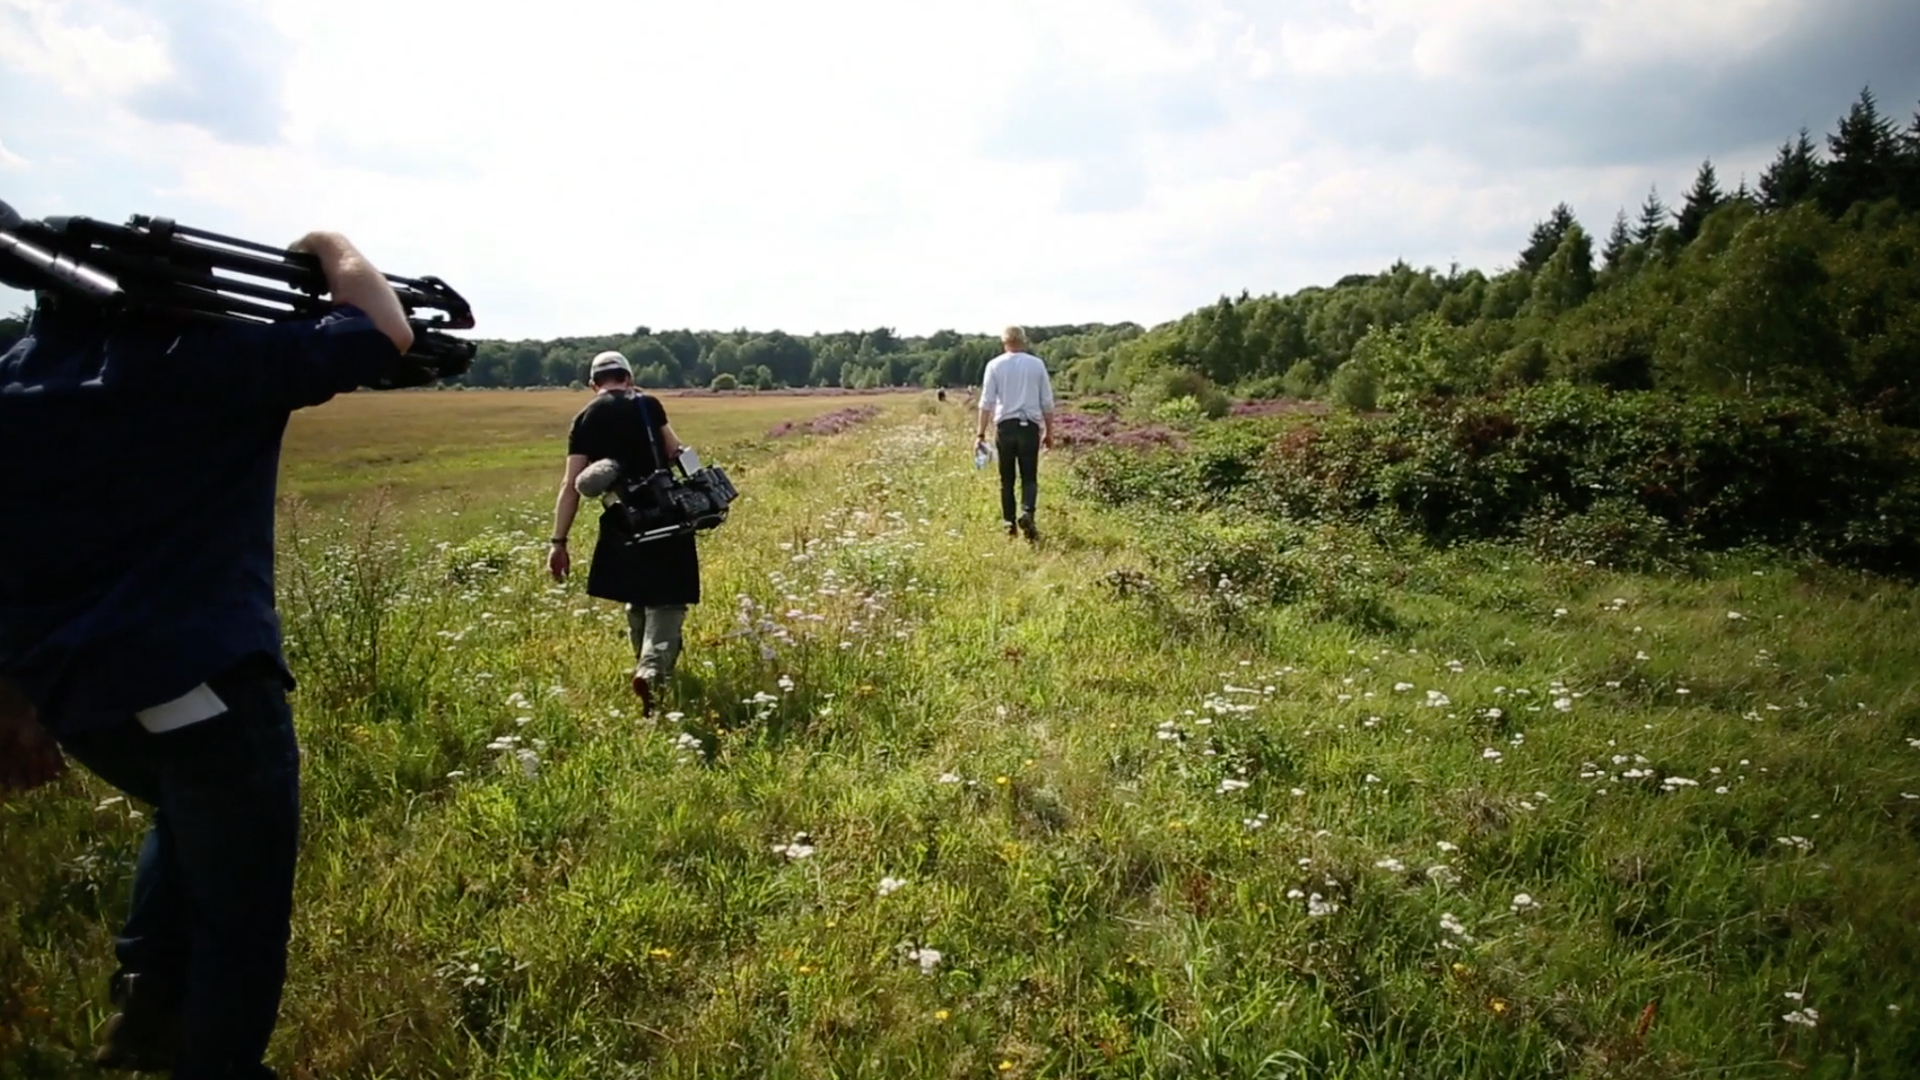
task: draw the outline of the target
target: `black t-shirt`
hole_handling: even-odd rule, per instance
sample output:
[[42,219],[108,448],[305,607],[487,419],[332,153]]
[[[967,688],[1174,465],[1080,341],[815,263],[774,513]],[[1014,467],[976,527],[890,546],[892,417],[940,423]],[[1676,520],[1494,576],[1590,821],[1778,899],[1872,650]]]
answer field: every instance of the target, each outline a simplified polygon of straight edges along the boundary
[[[700,576],[694,534],[685,533],[640,544],[627,545],[628,528],[625,517],[615,509],[603,512],[587,587],[590,596],[644,606],[695,604],[700,600]],[[568,454],[580,454],[592,461],[610,458],[620,462],[624,478],[644,478],[661,466],[654,455],[646,424],[664,427],[668,419],[658,397],[611,391],[599,394],[576,416],[569,435]]]
[[568,453],[582,455],[593,461],[609,458],[619,461],[624,478],[638,479],[666,466],[655,455],[647,424],[657,431],[668,423],[664,408],[657,397],[610,390],[597,395],[574,419],[568,439]]

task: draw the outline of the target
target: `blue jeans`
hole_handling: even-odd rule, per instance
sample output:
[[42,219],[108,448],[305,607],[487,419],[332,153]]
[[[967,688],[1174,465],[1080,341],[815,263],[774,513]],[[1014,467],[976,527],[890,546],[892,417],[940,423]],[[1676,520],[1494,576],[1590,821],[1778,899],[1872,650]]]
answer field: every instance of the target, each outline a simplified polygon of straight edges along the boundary
[[299,820],[299,755],[284,688],[276,673],[251,665],[209,682],[229,708],[221,715],[166,734],[150,734],[131,718],[116,728],[78,734],[62,741],[67,753],[117,788],[152,806],[152,825],[140,850],[128,919],[115,944],[121,974],[132,974],[178,1011],[182,1040],[173,1075],[176,1080],[258,1080],[275,1076],[262,1062],[276,1019],[285,976]]

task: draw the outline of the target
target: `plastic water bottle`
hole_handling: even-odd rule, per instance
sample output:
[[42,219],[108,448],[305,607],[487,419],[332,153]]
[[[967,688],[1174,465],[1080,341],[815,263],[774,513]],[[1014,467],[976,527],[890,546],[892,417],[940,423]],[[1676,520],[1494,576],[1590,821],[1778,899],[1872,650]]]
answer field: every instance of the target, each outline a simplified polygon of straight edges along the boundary
[[991,453],[984,441],[977,441],[973,459],[975,469],[983,468],[991,459]]

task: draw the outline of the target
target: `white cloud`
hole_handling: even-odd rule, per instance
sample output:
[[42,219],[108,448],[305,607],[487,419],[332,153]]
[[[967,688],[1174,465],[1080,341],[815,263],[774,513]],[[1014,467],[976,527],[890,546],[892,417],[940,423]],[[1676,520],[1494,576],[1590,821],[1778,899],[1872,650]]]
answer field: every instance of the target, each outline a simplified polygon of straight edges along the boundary
[[87,101],[111,100],[165,80],[173,72],[165,46],[152,21],[129,10],[108,4],[62,4],[52,0],[0,0],[0,65],[18,74],[48,80],[68,96]]

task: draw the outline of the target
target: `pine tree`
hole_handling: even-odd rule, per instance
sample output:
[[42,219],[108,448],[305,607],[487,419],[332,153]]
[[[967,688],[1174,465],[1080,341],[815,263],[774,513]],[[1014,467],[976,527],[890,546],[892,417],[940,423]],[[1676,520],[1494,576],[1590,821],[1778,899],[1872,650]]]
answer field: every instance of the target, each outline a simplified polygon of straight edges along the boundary
[[1520,254],[1519,268],[1528,273],[1537,272],[1555,252],[1568,232],[1577,222],[1573,211],[1569,205],[1563,202],[1554,207],[1547,219],[1536,224],[1531,232],[1528,245]]
[[1840,215],[1857,202],[1875,201],[1893,194],[1896,138],[1892,123],[1880,116],[1870,89],[1863,89],[1859,98],[1841,121],[1838,131],[1827,138],[1831,159],[1825,170],[1820,196],[1823,207],[1831,214]]
[[1896,178],[1896,194],[1902,206],[1910,210],[1920,210],[1920,110],[1916,110],[1913,120],[1908,129],[1899,136],[1897,147]]
[[1616,271],[1620,268],[1633,245],[1633,238],[1624,209],[1622,207],[1617,213],[1603,250],[1604,268],[1609,271]]
[[1648,195],[1642,206],[1639,219],[1634,234],[1634,242],[1639,245],[1648,245],[1658,238],[1661,231],[1667,227],[1668,209],[1659,198],[1656,187],[1651,187]]
[[1821,184],[1822,164],[1807,130],[1803,126],[1794,142],[1783,143],[1775,160],[1761,176],[1759,182],[1760,206],[1769,211],[1783,210],[1817,195]]
[[1556,317],[1580,305],[1594,290],[1591,241],[1578,224],[1569,226],[1560,244],[1543,265],[1533,281],[1530,296],[1530,313],[1543,318]]
[[1682,241],[1689,243],[1698,236],[1705,219],[1727,200],[1718,186],[1716,175],[1710,160],[1703,162],[1692,187],[1687,194],[1682,208],[1674,214],[1677,230]]

